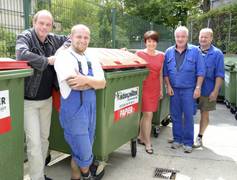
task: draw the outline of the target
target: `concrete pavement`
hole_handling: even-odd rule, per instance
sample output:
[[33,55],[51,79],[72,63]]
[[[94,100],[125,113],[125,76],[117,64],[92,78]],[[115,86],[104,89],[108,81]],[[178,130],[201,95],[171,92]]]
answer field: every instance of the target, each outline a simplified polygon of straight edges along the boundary
[[[204,148],[195,149],[191,154],[185,154],[182,148],[175,150],[171,149],[169,143],[167,143],[168,138],[171,137],[171,125],[162,128],[158,138],[152,138],[152,141],[154,150],[154,154],[150,155],[146,153],[143,146],[137,144],[137,154],[136,158],[132,158],[130,152],[130,143],[126,144],[111,154],[107,163],[106,170],[103,180],[144,180],[161,179],[154,177],[155,168],[165,168],[178,170],[176,180],[233,180],[237,179],[237,122],[234,117],[224,105],[218,103],[216,111],[210,113],[210,124],[203,138]],[[70,158],[67,158],[49,167],[46,167],[46,174],[56,180],[70,180]],[[195,136],[198,132],[198,127],[199,111],[195,117]],[[27,164],[25,164],[25,180],[28,180],[27,171]],[[53,154],[54,157],[59,157],[62,155],[55,152]]]

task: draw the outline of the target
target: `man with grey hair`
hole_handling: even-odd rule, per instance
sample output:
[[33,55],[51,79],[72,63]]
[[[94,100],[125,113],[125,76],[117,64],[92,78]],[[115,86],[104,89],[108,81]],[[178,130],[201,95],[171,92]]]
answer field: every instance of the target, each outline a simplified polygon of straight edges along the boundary
[[171,146],[172,149],[177,149],[183,145],[185,153],[191,153],[192,149],[194,134],[194,127],[193,114],[195,111],[195,101],[200,95],[203,78],[205,74],[204,62],[199,49],[195,46],[188,44],[188,29],[184,26],[179,26],[175,31],[175,40],[176,44],[166,50],[165,55],[163,74],[167,88],[167,92],[170,97],[170,109],[173,126],[172,127],[173,136],[174,140]]
[[24,107],[24,127],[26,138],[27,152],[29,167],[29,175],[32,180],[38,180],[51,179],[44,175],[45,160],[47,155],[49,143],[48,140],[50,128],[52,105],[52,90],[54,86],[57,86],[57,80],[55,71],[53,66],[55,59],[54,55],[57,49],[67,40],[67,36],[61,36],[50,33],[53,26],[53,18],[51,13],[46,10],[40,10],[33,16],[33,28],[26,30],[17,36],[16,45],[16,60],[27,60],[29,64],[34,70],[34,74],[32,76],[25,78]]
[[71,148],[72,154],[71,166],[72,170],[71,179],[76,180],[80,180],[80,172],[83,179],[93,180],[96,179],[100,179],[103,175],[103,170],[99,175],[91,173],[90,167],[93,162],[93,155],[92,150],[94,139],[96,123],[96,99],[95,90],[105,88],[105,83],[104,73],[100,64],[87,50],[90,40],[90,31],[87,26],[80,24],[72,27],[71,32],[71,45],[68,49],[58,52],[55,64],[55,69],[57,73],[61,95],[60,118],[60,123],[64,131],[64,138]]
[[217,97],[223,81],[224,75],[224,58],[223,54],[220,49],[216,48],[212,43],[213,37],[213,33],[212,29],[208,28],[204,28],[200,31],[199,36],[199,42],[200,46],[199,47],[202,53],[202,55],[204,59],[206,71],[205,79],[204,79],[201,91],[201,96],[199,99],[199,104],[198,106],[200,110],[201,116],[200,122],[199,133],[196,139],[195,145],[193,146],[197,148],[202,146],[203,145],[202,141],[202,137],[208,125],[209,121],[209,111],[212,111],[216,109],[216,103]]

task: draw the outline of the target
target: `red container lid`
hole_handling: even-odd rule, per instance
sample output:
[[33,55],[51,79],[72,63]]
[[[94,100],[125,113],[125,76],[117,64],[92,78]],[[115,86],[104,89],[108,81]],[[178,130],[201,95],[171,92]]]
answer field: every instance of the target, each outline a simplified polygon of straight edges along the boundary
[[27,61],[18,61],[8,58],[0,58],[0,70],[6,70],[21,69],[29,69],[30,67],[27,63]]
[[147,65],[146,61],[134,54],[128,51],[123,50],[119,49],[98,48],[88,48],[87,51],[88,53],[93,54],[93,57],[96,57],[101,64],[103,69],[119,69],[135,67],[144,67]]

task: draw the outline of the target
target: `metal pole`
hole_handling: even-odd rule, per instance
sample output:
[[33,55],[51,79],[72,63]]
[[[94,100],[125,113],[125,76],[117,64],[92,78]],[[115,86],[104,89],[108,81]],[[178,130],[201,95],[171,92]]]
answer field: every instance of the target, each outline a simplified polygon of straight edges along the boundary
[[193,43],[193,26],[192,21],[191,19],[190,26],[190,32],[191,30],[190,35],[190,42]]
[[115,42],[116,38],[116,8],[112,8],[111,12],[112,14],[112,48],[115,48],[116,44]]
[[230,13],[229,16],[229,24],[228,37],[228,43],[227,48],[228,46],[227,52],[228,52],[230,44],[231,34],[232,20],[232,13]]
[[208,18],[207,25],[208,29],[210,25],[210,18]]
[[150,22],[150,30],[153,30],[154,29],[154,25],[153,22]]
[[27,29],[30,27],[30,19],[29,21],[30,14],[31,0],[23,0],[23,4],[24,18],[24,28]]

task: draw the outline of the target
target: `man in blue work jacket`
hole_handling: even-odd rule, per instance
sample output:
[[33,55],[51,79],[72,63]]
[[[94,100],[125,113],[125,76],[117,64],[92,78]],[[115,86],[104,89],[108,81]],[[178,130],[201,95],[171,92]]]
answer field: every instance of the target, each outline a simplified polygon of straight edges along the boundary
[[177,149],[183,145],[185,153],[191,153],[193,144],[194,132],[194,128],[193,115],[195,111],[195,102],[198,97],[200,97],[202,84],[205,73],[205,68],[203,59],[200,51],[198,47],[188,44],[188,29],[184,26],[179,26],[174,33],[175,37],[176,45],[171,47],[166,50],[165,55],[164,67],[163,74],[167,88],[167,92],[170,97],[170,109],[173,126],[172,125],[173,136],[174,140],[171,146],[172,149]]
[[193,146],[197,148],[202,146],[202,137],[208,125],[209,121],[209,111],[215,110],[216,108],[216,103],[217,97],[223,81],[224,75],[224,58],[223,54],[220,49],[219,49],[212,45],[213,35],[213,31],[209,28],[205,28],[200,31],[199,36],[199,42],[200,46],[199,47],[203,55],[206,69],[206,74],[203,83],[201,91],[201,96],[199,99],[199,104],[198,106],[200,110],[201,115],[199,133],[196,139],[195,145]]

